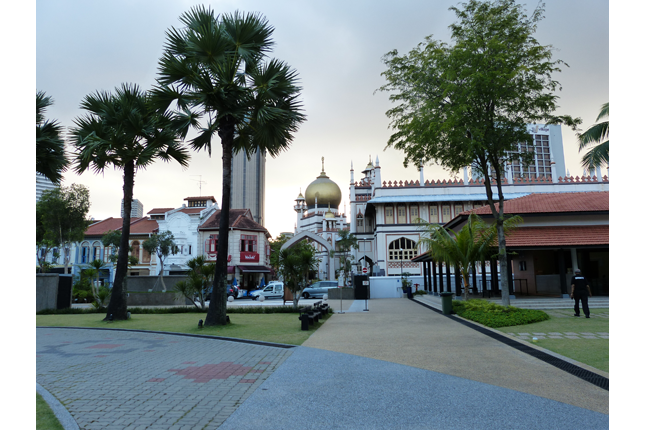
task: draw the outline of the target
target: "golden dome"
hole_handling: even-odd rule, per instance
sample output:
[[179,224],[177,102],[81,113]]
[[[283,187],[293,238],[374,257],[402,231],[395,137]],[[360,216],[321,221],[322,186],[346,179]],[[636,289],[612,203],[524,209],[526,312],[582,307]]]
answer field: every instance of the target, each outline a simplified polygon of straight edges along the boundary
[[308,186],[305,192],[305,199],[308,210],[314,209],[316,204],[321,208],[329,207],[337,210],[342,199],[342,194],[340,189],[336,183],[334,182],[325,174],[323,165],[323,170],[320,175]]

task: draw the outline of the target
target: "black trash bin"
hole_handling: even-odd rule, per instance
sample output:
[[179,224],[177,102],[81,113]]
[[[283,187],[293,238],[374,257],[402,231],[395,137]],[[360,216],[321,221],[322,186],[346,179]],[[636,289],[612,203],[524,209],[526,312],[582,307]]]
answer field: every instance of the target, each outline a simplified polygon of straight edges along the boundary
[[442,302],[442,310],[443,314],[448,315],[452,314],[452,297],[454,293],[450,292],[441,292],[440,294]]

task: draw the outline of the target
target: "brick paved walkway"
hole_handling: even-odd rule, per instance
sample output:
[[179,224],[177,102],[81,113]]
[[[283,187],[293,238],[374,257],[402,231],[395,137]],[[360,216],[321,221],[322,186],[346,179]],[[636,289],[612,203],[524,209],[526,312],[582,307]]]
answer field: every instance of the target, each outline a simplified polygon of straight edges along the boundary
[[214,429],[223,423],[273,372],[293,351],[289,349],[219,340],[161,334],[119,331],[37,328],[37,382],[60,400],[82,429]]

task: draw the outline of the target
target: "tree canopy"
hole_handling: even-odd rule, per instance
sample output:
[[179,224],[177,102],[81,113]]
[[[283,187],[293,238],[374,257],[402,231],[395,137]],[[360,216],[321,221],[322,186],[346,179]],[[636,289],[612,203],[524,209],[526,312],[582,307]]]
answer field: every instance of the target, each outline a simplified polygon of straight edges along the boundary
[[[540,45],[534,36],[538,23],[544,16],[544,3],[540,3],[529,16],[514,0],[472,1],[451,8],[458,20],[450,26],[451,44],[435,40],[430,36],[407,54],[402,56],[395,50],[385,54],[384,61],[388,69],[382,74],[388,82],[379,89],[390,93],[389,99],[397,105],[386,112],[393,132],[386,145],[404,151],[406,167],[410,162],[417,167],[433,161],[454,173],[467,166],[484,179],[488,203],[497,222],[501,269],[506,268],[506,251],[502,226],[504,218],[504,198],[502,183],[510,162],[516,159],[526,163],[531,151],[518,151],[518,144],[526,141],[531,148],[534,142],[526,126],[533,123],[564,124],[574,127],[582,121],[566,115],[555,116],[560,85],[552,76],[566,63],[553,58],[553,46]],[[507,271],[502,270],[502,304],[509,304]],[[495,185],[497,197],[493,191]]]
[[90,222],[87,218],[90,206],[89,190],[85,185],[73,184],[68,187],[62,187],[44,191],[40,199],[36,204],[37,234],[37,243],[39,247],[48,242],[51,247],[62,247],[63,251],[65,270],[70,262],[71,248],[71,243],[82,241],[86,230]]
[[609,101],[601,106],[600,112],[596,120],[596,123],[584,132],[577,135],[579,143],[579,152],[592,146],[584,155],[581,163],[584,168],[591,170],[599,166],[608,165],[609,161],[609,120],[601,121],[609,116]]
[[315,247],[303,240],[279,252],[279,274],[283,277],[285,285],[292,292],[294,308],[297,308],[301,292],[305,288],[310,271],[317,271],[319,261],[316,257],[316,252]]
[[38,91],[36,99],[36,171],[42,174],[54,183],[59,184],[62,178],[62,174],[67,168],[69,162],[65,152],[65,142],[63,136],[63,127],[55,120],[45,120],[45,109],[53,104],[53,100],[43,91]]

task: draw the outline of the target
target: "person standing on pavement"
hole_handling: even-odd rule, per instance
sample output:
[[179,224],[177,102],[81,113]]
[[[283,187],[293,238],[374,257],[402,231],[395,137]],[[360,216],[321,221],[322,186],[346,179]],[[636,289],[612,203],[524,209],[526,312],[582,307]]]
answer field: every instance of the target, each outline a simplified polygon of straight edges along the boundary
[[574,312],[575,312],[574,316],[579,318],[580,314],[579,304],[582,302],[582,307],[586,318],[590,318],[590,313],[588,305],[588,297],[592,296],[590,289],[589,283],[585,277],[581,273],[580,269],[575,269],[575,275],[572,279],[570,298],[575,299]]

